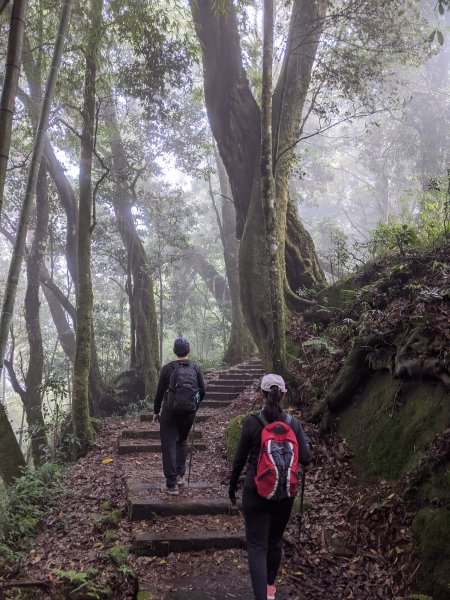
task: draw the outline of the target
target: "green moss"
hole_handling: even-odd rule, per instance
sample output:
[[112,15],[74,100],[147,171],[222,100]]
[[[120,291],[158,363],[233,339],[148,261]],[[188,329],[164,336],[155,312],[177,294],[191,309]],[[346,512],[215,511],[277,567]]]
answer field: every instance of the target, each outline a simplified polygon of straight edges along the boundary
[[449,591],[450,581],[450,511],[443,508],[435,509],[425,508],[418,512],[412,524],[412,529],[419,542],[419,548],[423,563],[423,571],[427,574],[427,578],[432,582],[433,588],[433,593],[441,594]]
[[116,533],[112,531],[106,531],[104,538],[105,542],[108,543],[112,543],[120,539],[120,536]]
[[[399,382],[386,373],[375,373],[369,382],[360,399],[341,414],[338,420],[338,432],[346,439],[355,455],[355,461],[366,474],[396,479],[416,465],[423,454],[423,448],[437,434],[444,430],[450,418],[450,404],[441,384],[427,381],[404,383],[402,389],[398,390]],[[392,405],[397,394],[396,405]]]
[[123,545],[116,545],[106,551],[105,556],[115,564],[119,567],[128,564],[129,548]]
[[441,465],[431,474],[430,478],[421,485],[419,492],[419,496],[423,503],[429,503],[441,500],[445,500],[450,499],[450,462]]
[[237,448],[241,432],[244,419],[249,415],[245,414],[232,418],[229,422],[227,428],[225,432],[225,438],[227,458],[230,462],[233,461]]
[[436,509],[426,508],[419,511],[413,521],[412,526],[413,533],[418,537],[420,550],[422,555],[425,559],[446,558],[450,558],[450,511],[442,508]]
[[105,501],[100,505],[100,509],[103,511],[110,511],[112,510],[112,506],[110,502],[111,501]]
[[150,592],[146,591],[141,591],[137,593],[136,600],[156,600],[155,598]]
[[94,514],[93,517],[99,529],[104,530],[104,531],[108,529],[117,527],[121,519],[121,510],[113,510],[108,513],[104,515]]

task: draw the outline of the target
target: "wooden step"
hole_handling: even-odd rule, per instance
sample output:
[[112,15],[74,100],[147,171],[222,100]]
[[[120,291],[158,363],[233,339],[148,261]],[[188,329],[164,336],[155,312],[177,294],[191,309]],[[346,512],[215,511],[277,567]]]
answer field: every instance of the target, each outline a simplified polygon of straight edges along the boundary
[[169,536],[154,534],[148,532],[136,536],[134,543],[134,551],[137,556],[167,556],[172,552],[194,552],[212,549],[223,550],[233,548],[241,548],[245,547],[245,536],[244,532],[231,533],[225,532],[207,532],[195,534],[181,534]]
[[[133,439],[160,440],[160,430],[123,430],[121,438],[126,439]],[[193,432],[191,431],[189,435],[189,441],[192,437],[193,434],[195,439],[202,439],[202,432],[198,430]]]
[[[161,481],[157,483],[156,482],[150,483],[131,480],[126,480],[125,484],[129,495],[134,496],[148,492],[165,490],[165,484]],[[185,489],[210,489],[213,487],[211,482],[195,482],[191,480],[188,485],[187,480],[187,472],[184,480],[186,481],[185,486],[180,487],[181,490]],[[164,480],[164,475],[161,471],[160,476],[161,480]]]
[[128,514],[129,520],[134,521],[151,519],[153,514],[167,517],[171,516],[188,515],[236,515],[238,512],[237,506],[231,505],[229,500],[221,499],[183,499],[182,494],[183,487],[180,487],[181,495],[168,497],[163,499],[147,498],[129,498],[128,505]]
[[[161,444],[156,442],[145,443],[141,443],[123,442],[119,444],[118,449],[118,454],[120,455],[136,453],[161,453]],[[207,444],[198,442],[194,442],[193,448],[195,453],[197,451],[202,451],[207,449]],[[188,447],[188,451],[190,452],[191,446],[189,443]]]

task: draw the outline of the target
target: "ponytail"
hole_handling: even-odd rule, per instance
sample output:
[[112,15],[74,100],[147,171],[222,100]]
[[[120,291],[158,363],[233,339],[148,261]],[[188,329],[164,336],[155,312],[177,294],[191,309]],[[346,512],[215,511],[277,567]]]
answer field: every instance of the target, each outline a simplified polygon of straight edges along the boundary
[[271,421],[276,421],[280,420],[282,413],[281,400],[282,402],[283,393],[277,385],[272,385],[269,391],[262,390],[265,397],[265,409]]

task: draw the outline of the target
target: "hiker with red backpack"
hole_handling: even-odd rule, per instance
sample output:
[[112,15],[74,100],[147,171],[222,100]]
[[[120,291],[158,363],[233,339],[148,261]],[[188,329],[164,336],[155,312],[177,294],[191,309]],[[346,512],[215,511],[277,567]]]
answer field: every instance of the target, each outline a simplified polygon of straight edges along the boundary
[[187,441],[188,436],[195,419],[196,412],[205,395],[206,390],[203,376],[200,366],[189,360],[190,344],[186,338],[180,337],[174,341],[173,351],[177,358],[164,366],[161,371],[155,396],[153,422],[160,422],[160,434],[164,476],[166,480],[166,490],[169,495],[179,495],[179,486],[184,486],[184,478],[188,448]]
[[309,441],[299,422],[281,407],[286,391],[285,382],[281,376],[274,374],[267,374],[262,379],[260,387],[261,399],[264,403],[262,410],[258,413],[250,415],[244,422],[230,477],[229,494],[231,502],[235,504],[239,478],[248,458],[248,468],[244,482],[242,503],[244,516],[249,567],[255,600],[275,600],[276,589],[274,585],[280,564],[282,551],[282,537],[290,516],[300,478],[299,463],[305,466],[310,463],[310,450]]

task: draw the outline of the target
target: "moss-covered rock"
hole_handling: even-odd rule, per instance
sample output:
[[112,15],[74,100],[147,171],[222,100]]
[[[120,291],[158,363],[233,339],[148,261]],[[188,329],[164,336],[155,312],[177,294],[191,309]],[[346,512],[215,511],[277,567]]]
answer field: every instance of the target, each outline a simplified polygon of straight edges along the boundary
[[[439,595],[439,597],[450,597],[450,512],[447,508],[426,508],[419,511],[414,519],[412,526],[413,532],[418,540],[420,552],[423,562],[422,569],[433,586],[432,593]],[[446,592],[449,596],[440,596]]]
[[120,536],[116,533],[112,531],[106,531],[105,535],[104,536],[104,541],[107,543],[113,543],[120,539]]
[[242,429],[243,422],[248,415],[247,413],[243,415],[239,415],[231,419],[228,424],[225,434],[226,452],[228,461],[232,462],[234,458],[237,448],[240,436]]
[[121,520],[121,510],[113,510],[105,514],[94,514],[93,517],[95,521],[98,528],[104,531],[108,529],[116,528]]
[[112,547],[106,551],[105,556],[115,564],[119,567],[128,564],[129,549],[124,545],[119,544]]
[[400,390],[398,380],[394,380],[389,373],[374,373],[358,401],[343,411],[338,419],[338,431],[347,441],[355,456],[355,461],[366,474],[396,479],[417,464],[423,453],[424,446],[445,429],[450,419],[450,402],[443,397],[448,393],[438,381],[423,381],[419,384],[415,381],[405,382]]

